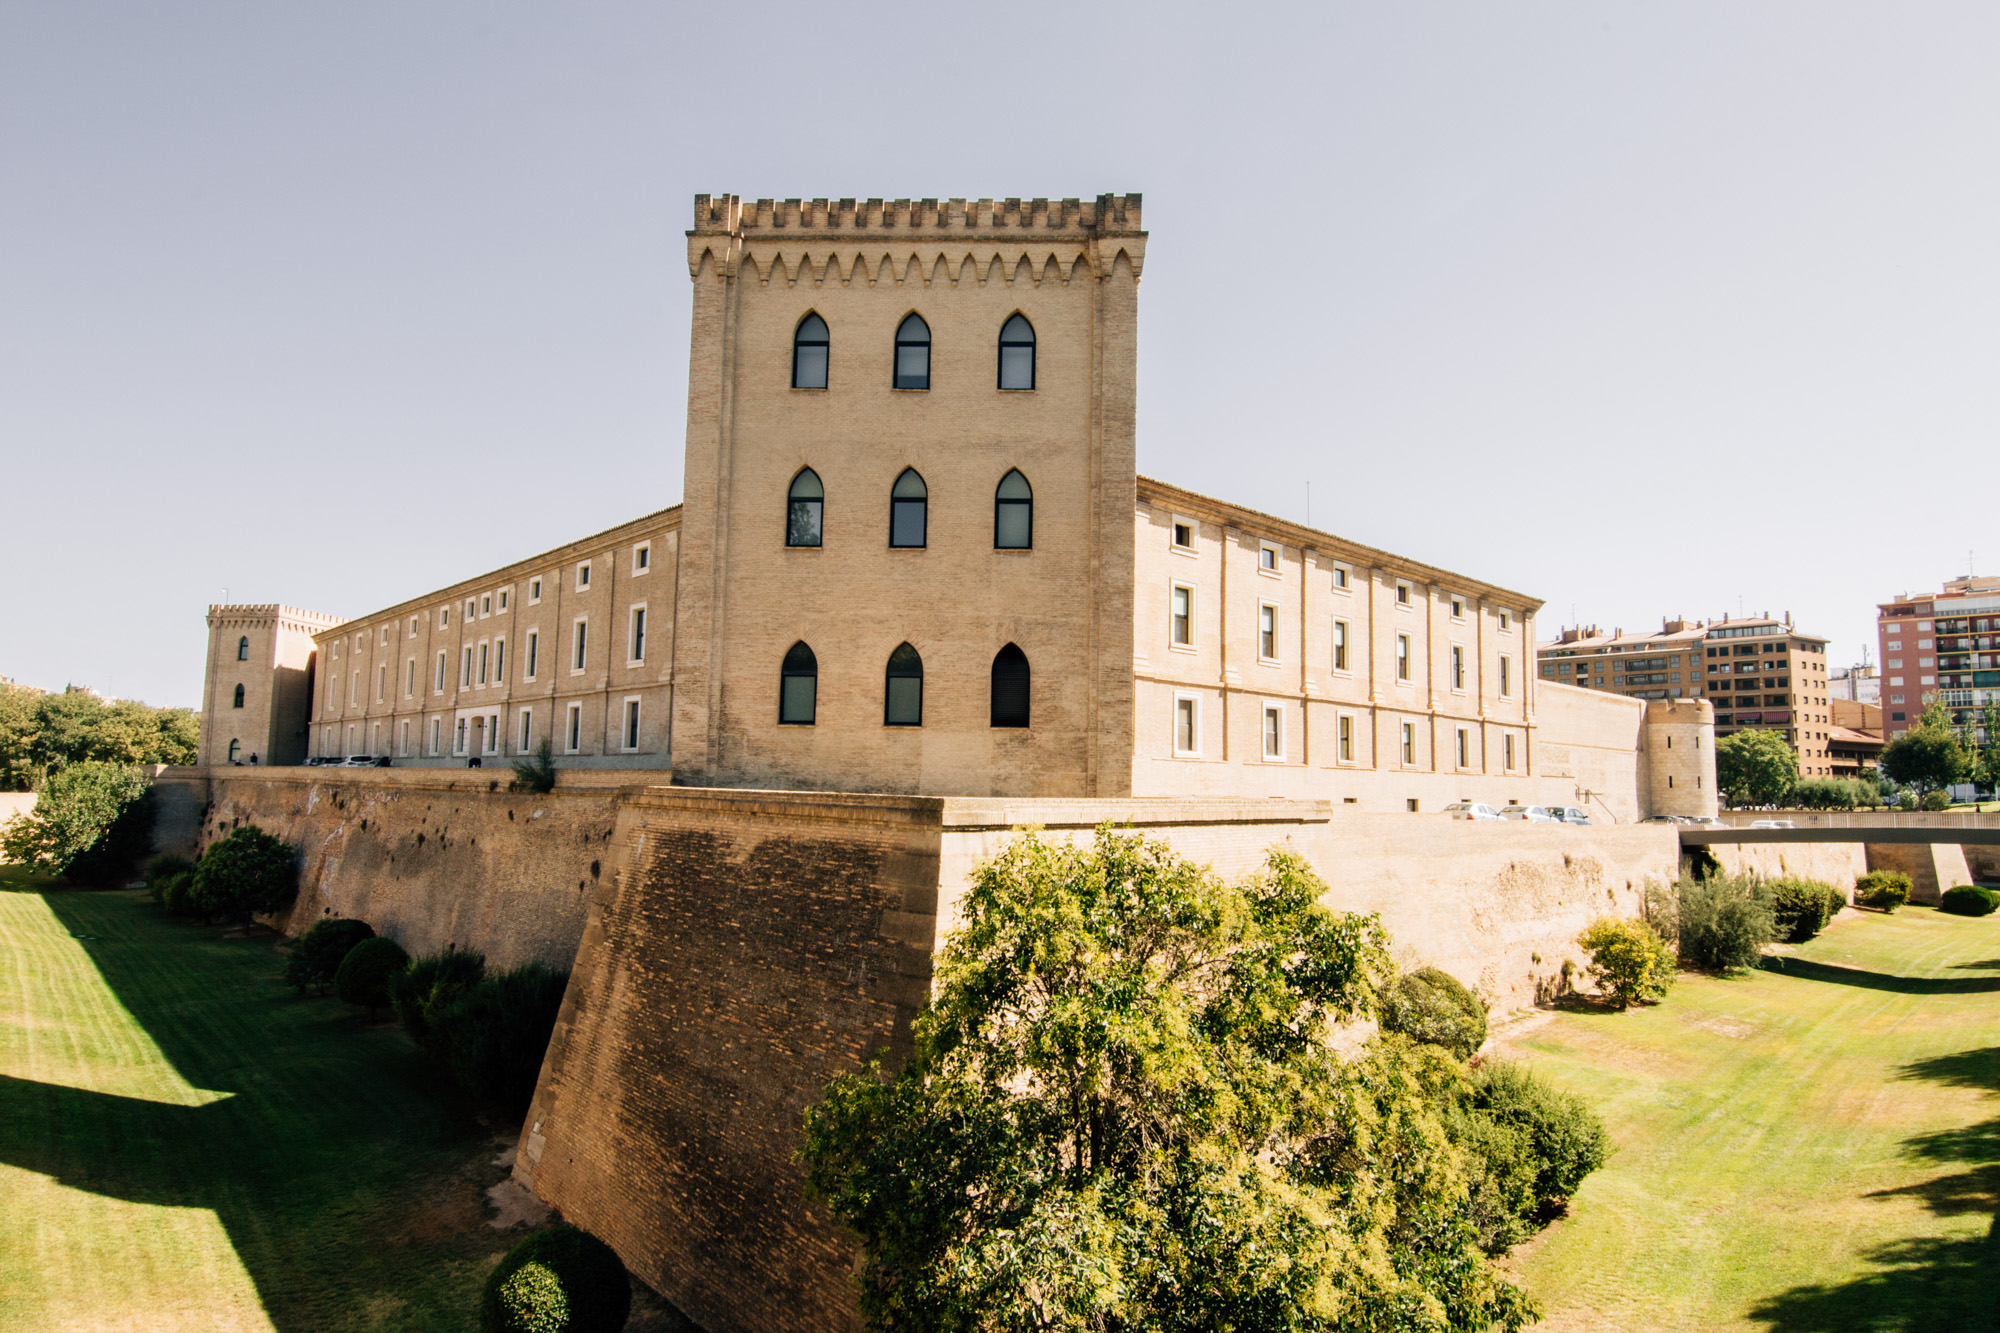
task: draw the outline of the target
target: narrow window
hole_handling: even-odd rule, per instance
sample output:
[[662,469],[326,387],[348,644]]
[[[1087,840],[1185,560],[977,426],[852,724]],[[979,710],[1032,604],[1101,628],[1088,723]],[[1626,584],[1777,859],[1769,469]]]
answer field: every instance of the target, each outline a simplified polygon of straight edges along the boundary
[[468,721],[464,718],[458,718],[456,724],[454,746],[454,754],[465,755],[467,748],[467,735]]
[[625,700],[624,707],[623,738],[623,748],[628,751],[636,751],[639,747],[641,704],[639,699],[633,698]]
[[538,630],[530,630],[527,636],[524,680],[532,681],[536,676],[538,660],[538,648],[539,634]]
[[566,752],[574,754],[580,752],[581,724],[581,704],[572,702],[567,709],[565,743]]
[[1454,595],[1450,599],[1450,614],[1453,619],[1463,619],[1465,614],[1465,604],[1463,598]]
[[1275,660],[1277,656],[1277,608],[1269,604],[1260,604],[1259,613],[1259,656],[1266,660]]
[[1400,605],[1409,605],[1411,601],[1411,585],[1405,582],[1399,581],[1396,585],[1396,602]]
[[633,571],[635,575],[647,573],[650,568],[650,544],[646,543],[635,547],[633,553]]
[[1511,697],[1511,658],[1502,655],[1499,659],[1499,669],[1498,684],[1500,697]]
[[1030,664],[1024,653],[1015,644],[1009,643],[1000,650],[993,662],[991,672],[991,726],[998,728],[1027,728],[1030,721]]
[[1469,768],[1469,733],[1467,729],[1461,728],[1456,731],[1457,759],[1457,766],[1461,769]]
[[469,646],[463,649],[463,655],[460,684],[460,688],[470,688],[472,683],[474,649]]
[[1333,624],[1333,669],[1337,671],[1349,671],[1348,642],[1349,627],[1347,622],[1336,620]]
[[1515,738],[1511,733],[1503,736],[1503,768],[1511,772],[1515,767]]
[[386,697],[386,664],[378,664],[378,676],[376,694],[376,702],[383,702]]
[[912,313],[900,324],[895,337],[894,389],[927,390],[930,386],[930,363],[931,341],[929,326],[919,315]]
[[241,744],[240,740],[232,739],[229,743],[227,754],[228,761],[233,764],[237,762]]
[[1178,697],[1175,701],[1175,732],[1174,745],[1176,755],[1191,756],[1199,753],[1199,731],[1198,700],[1190,697]]
[[587,656],[587,621],[579,619],[574,623],[573,671],[582,671],[585,667]]
[[490,646],[483,642],[478,645],[478,657],[477,684],[482,687],[488,683],[490,662]]
[[1406,681],[1410,680],[1410,636],[1398,634],[1396,638],[1396,676],[1398,680]]
[[591,566],[589,562],[584,562],[577,567],[577,591],[587,591],[591,585]]
[[494,652],[493,680],[496,684],[505,683],[505,664],[506,640],[502,638],[495,641]]
[[811,649],[801,641],[794,644],[784,657],[781,667],[780,715],[779,722],[783,725],[813,725],[816,721],[816,701],[817,667],[816,658]]
[[921,476],[912,468],[906,468],[899,476],[892,489],[892,516],[890,542],[891,548],[924,548],[927,543],[927,488]]
[[502,590],[499,594],[499,598],[498,603],[500,610],[504,611],[508,608],[509,602],[509,590]]
[[538,577],[529,580],[529,600],[531,605],[539,603],[541,598],[542,580]]
[[492,609],[492,594],[487,594],[481,598],[481,611],[480,613],[482,617],[490,616]]
[[1267,760],[1281,760],[1284,754],[1283,708],[1268,706],[1263,709],[1263,757]]
[[1173,646],[1188,647],[1193,646],[1193,615],[1194,589],[1183,585],[1173,585],[1171,589],[1170,641]]
[[1194,539],[1194,530],[1192,522],[1186,522],[1175,520],[1172,525],[1172,543],[1175,548],[1185,551],[1193,549]]
[[441,649],[436,655],[435,692],[442,693],[445,687],[447,654]]
[[629,661],[633,664],[643,663],[645,654],[646,608],[636,607],[631,610],[629,637]]
[[1510,611],[1503,610],[1498,613],[1498,627],[1501,632],[1510,632],[1512,620]]
[[1280,552],[1278,547],[1268,543],[1260,544],[1259,555],[1259,567],[1261,572],[1270,573],[1278,573]]
[[434,718],[430,720],[428,753],[434,756],[439,755],[441,748],[441,719]]
[[1336,565],[1333,569],[1333,586],[1338,589],[1345,589],[1349,587],[1350,572],[1346,567]]
[[532,712],[528,709],[522,709],[519,714],[519,753],[526,754],[530,752],[532,728]]
[[247,636],[241,636],[239,640],[237,651],[237,661],[249,661],[249,641]]
[[397,751],[399,756],[408,757],[410,753],[410,721],[404,720],[399,723]]
[[1463,690],[1465,685],[1464,672],[1464,650],[1462,646],[1452,645],[1450,663],[1452,688],[1456,690]]
[[417,637],[419,625],[419,618],[414,615],[409,618],[407,634],[408,638],[413,639]]
[[1031,390],[1035,388],[1035,335],[1029,321],[1017,312],[1005,322],[1001,331],[999,345],[998,386],[1000,390]]
[[1033,505],[1032,490],[1025,476],[1018,470],[1010,470],[1002,479],[996,491],[994,527],[994,544],[997,549],[1028,549],[1032,547],[1033,525]]
[[1354,758],[1353,735],[1354,718],[1350,715],[1341,715],[1338,719],[1337,729],[1338,757],[1342,762],[1352,762]]
[[414,693],[416,676],[416,659],[413,657],[406,660],[406,677],[405,698],[413,697]]
[[245,686],[239,683],[234,687],[233,702],[233,708],[240,709],[245,707]]
[[795,548],[822,546],[824,493],[822,481],[812,469],[805,468],[795,476],[788,491],[786,545]]
[[893,651],[887,663],[885,679],[885,724],[891,726],[920,726],[922,722],[922,665],[920,655],[906,641]]
[[1404,722],[1401,726],[1402,752],[1402,763],[1407,766],[1413,766],[1416,760],[1415,727],[1413,723]]
[[795,333],[791,388],[822,390],[827,389],[830,350],[827,324],[815,313],[808,313],[800,322]]

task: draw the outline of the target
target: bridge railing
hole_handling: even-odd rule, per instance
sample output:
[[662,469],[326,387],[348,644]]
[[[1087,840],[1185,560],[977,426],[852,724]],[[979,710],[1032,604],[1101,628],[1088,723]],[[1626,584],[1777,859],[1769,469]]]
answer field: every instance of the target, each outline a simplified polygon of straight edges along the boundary
[[1777,810],[1773,811],[1734,811],[1721,813],[1720,819],[1731,827],[1750,828],[1759,820],[1790,820],[1797,828],[1850,829],[1888,828],[1917,829],[2000,829],[2000,813],[1883,811],[1879,812],[1817,812]]

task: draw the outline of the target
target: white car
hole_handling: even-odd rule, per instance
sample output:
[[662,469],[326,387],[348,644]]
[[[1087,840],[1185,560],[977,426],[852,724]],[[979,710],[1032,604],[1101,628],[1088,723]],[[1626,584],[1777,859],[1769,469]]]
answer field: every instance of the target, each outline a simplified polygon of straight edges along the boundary
[[1501,820],[1514,820],[1533,823],[1559,823],[1544,807],[1536,805],[1522,805],[1516,804],[1505,807],[1498,813]]
[[337,766],[358,768],[365,767],[372,768],[378,766],[378,760],[372,755],[349,755]]
[[1792,829],[1796,827],[1795,823],[1788,819],[1761,819],[1753,821],[1750,827],[1754,829]]
[[1547,812],[1557,822],[1575,826],[1592,826],[1592,820],[1581,808],[1570,806],[1548,807]]
[[1483,803],[1469,802],[1455,802],[1445,807],[1444,812],[1454,819],[1477,821],[1498,821],[1501,816],[1492,806]]
[[1719,818],[1712,816],[1688,817],[1686,822],[1695,827],[1714,829],[1726,829],[1731,827]]

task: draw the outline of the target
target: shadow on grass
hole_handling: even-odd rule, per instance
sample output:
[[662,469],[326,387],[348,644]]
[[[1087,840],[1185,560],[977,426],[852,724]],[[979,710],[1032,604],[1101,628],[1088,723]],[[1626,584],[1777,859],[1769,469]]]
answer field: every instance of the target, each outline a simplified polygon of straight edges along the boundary
[[1788,955],[1766,956],[1762,962],[1762,969],[1798,979],[1826,982],[1863,988],[1909,994],[1964,994],[2000,992],[2000,978],[1940,978],[1900,976],[1811,961]]
[[130,894],[51,892],[45,899],[115,995],[189,1086],[225,1095],[202,1106],[181,1106],[0,1075],[0,1160],[94,1194],[138,1203],[213,1210],[280,1333],[373,1326],[368,1307],[390,1298],[405,1329],[460,1329],[487,1258],[509,1242],[486,1229],[480,1193],[491,1130],[398,1032],[365,1030],[345,1005],[297,998],[281,984],[282,957],[268,945],[169,920]]
[[1960,963],[1952,965],[1955,970],[1973,970],[2000,971],[2000,958]]

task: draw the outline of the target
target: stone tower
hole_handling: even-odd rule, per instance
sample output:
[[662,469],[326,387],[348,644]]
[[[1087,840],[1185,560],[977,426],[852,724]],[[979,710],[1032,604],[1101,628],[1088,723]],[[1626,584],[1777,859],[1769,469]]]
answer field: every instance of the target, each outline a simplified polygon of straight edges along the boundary
[[1704,699],[1650,700],[1646,708],[1640,757],[1642,791],[1648,795],[1648,813],[1713,817],[1718,809],[1715,758],[1714,714],[1712,705]]
[[208,610],[209,644],[198,763],[204,765],[257,764],[296,764],[304,760],[313,693],[314,635],[341,623],[338,618],[280,605],[211,605]]

